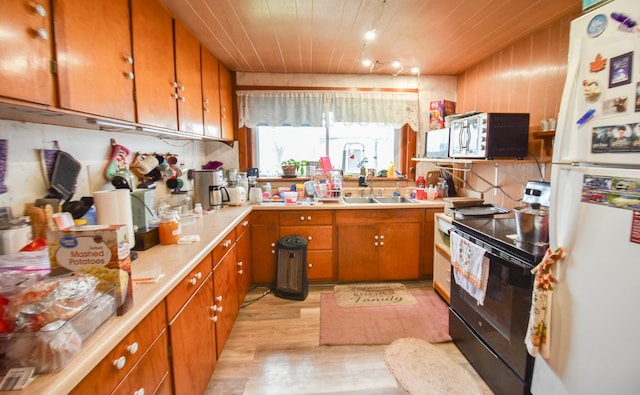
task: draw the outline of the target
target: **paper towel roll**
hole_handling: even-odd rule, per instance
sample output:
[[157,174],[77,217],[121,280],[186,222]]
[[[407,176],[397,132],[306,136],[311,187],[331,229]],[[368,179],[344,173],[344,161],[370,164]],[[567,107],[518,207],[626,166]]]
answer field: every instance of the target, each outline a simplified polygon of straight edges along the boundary
[[93,193],[94,203],[96,210],[96,218],[97,224],[104,225],[126,224],[128,228],[127,233],[128,240],[130,250],[135,244],[132,212],[130,192],[128,189],[117,189],[115,190],[97,191]]

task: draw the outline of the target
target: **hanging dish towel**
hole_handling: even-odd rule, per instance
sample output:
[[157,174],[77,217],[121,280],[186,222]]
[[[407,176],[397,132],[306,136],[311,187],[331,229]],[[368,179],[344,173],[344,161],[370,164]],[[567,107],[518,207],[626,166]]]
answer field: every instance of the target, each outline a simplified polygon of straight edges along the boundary
[[451,262],[454,269],[454,276],[455,282],[475,299],[479,305],[483,305],[485,297],[489,272],[489,259],[485,257],[485,251],[482,247],[470,242],[453,231],[450,235],[451,247]]
[[545,358],[549,357],[551,305],[552,299],[552,283],[557,282],[551,273],[555,263],[564,258],[564,250],[560,247],[552,252],[551,249],[547,249],[544,257],[540,263],[530,271],[535,275],[534,288],[532,292],[532,303],[525,341],[525,344],[530,355],[535,357],[538,353]]

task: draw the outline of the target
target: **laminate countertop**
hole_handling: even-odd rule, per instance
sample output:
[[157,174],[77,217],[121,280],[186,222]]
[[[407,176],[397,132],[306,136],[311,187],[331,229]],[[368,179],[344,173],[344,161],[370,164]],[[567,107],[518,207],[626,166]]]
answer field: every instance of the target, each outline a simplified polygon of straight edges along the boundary
[[322,203],[310,205],[297,204],[293,205],[275,204],[226,206],[222,209],[207,212],[193,224],[183,226],[182,235],[199,235],[200,240],[191,244],[175,245],[157,245],[145,251],[139,251],[137,259],[132,262],[132,277],[145,276],[150,273],[162,273],[163,275],[157,283],[134,284],[133,296],[134,306],[122,316],[112,317],[96,330],[85,342],[80,353],[63,369],[57,372],[38,375],[24,390],[3,392],[8,395],[15,394],[65,394],[72,390],[136,325],[152,311],[213,248],[253,210],[274,210],[365,209],[436,208],[445,206],[442,200],[429,201],[425,200],[412,203],[390,204],[347,204],[342,202]]

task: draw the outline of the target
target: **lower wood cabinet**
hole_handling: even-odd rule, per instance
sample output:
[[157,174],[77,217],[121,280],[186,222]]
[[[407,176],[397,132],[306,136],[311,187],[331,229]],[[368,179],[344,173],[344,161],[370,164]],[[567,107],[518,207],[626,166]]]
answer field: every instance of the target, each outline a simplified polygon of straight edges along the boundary
[[279,211],[253,211],[251,214],[251,245],[253,276],[253,282],[259,284],[272,283],[274,276],[277,242],[279,238]]
[[424,209],[407,209],[403,210],[340,210],[336,212],[337,240],[338,281],[343,282],[377,280],[407,280],[419,278],[419,267],[421,236],[422,225],[424,220]]
[[219,358],[229,336],[238,314],[239,310],[237,276],[237,268],[235,236],[235,231],[232,231],[214,250],[214,267],[213,271],[214,285],[214,315],[216,338],[216,356]]
[[251,235],[250,230],[251,224],[249,215],[242,220],[240,224],[236,226],[236,261],[237,284],[238,288],[237,292],[238,296],[238,306],[241,306],[251,286],[252,280],[251,244]]
[[167,380],[171,381],[169,364],[166,328],[167,326],[165,304],[164,300],[148,314],[85,378],[72,390],[69,394],[90,394],[133,393],[142,389],[146,393],[152,393],[159,388],[164,388]]
[[[216,342],[213,306],[213,281],[211,272],[208,272],[204,277],[200,286],[171,321],[169,325],[173,379],[175,394],[200,394],[204,392],[216,365]],[[168,298],[172,297],[171,293]]]

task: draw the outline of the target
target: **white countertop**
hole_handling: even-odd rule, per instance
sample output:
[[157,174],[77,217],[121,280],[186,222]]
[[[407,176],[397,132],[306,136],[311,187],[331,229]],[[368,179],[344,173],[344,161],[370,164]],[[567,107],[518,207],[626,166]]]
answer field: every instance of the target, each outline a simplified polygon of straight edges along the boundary
[[159,272],[165,274],[157,283],[147,284],[134,284],[134,307],[122,316],[114,317],[105,322],[85,343],[82,350],[67,367],[56,373],[41,374],[22,391],[3,392],[7,394],[65,394],[72,390],[155,306],[164,299],[197,264],[247,215],[253,210],[274,210],[363,209],[431,208],[437,208],[445,206],[441,199],[433,201],[423,200],[414,203],[392,204],[364,204],[322,203],[311,205],[258,205],[228,206],[221,210],[217,210],[206,213],[192,225],[183,226],[182,235],[199,235],[201,241],[185,245],[157,245],[145,251],[139,251],[137,259],[132,262],[133,277],[139,276],[139,273]]

